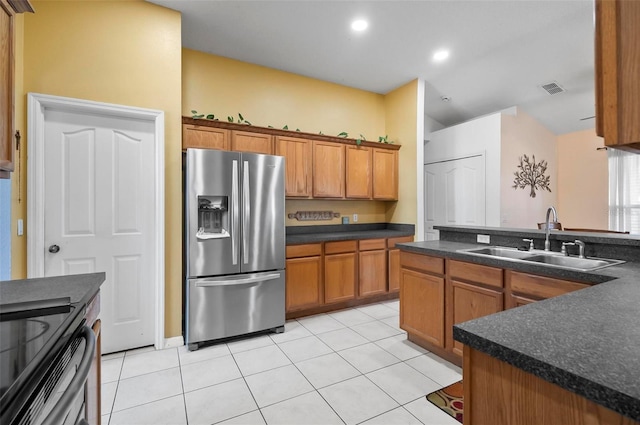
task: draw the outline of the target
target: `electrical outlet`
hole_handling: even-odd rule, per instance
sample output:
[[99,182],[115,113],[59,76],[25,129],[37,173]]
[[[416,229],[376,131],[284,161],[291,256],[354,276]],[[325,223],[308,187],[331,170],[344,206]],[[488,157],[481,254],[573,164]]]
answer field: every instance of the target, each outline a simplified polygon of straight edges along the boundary
[[357,222],[358,220],[358,214],[353,214],[353,222]]
[[477,242],[480,243],[490,244],[490,235],[484,235],[478,234],[477,237]]
[[22,219],[18,219],[17,222],[17,234],[18,236],[22,236],[23,234],[23,221]]

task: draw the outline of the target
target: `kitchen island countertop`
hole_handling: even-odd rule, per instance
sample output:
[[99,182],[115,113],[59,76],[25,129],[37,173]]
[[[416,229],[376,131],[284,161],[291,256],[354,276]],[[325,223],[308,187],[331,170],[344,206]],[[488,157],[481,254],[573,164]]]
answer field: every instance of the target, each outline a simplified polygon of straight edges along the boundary
[[481,351],[631,418],[640,421],[640,328],[637,324],[640,316],[640,262],[631,261],[589,272],[582,272],[467,254],[458,250],[484,246],[475,243],[447,241],[430,241],[401,244],[397,246],[403,251],[432,255],[552,277],[594,284],[585,289],[455,325],[453,331],[455,339],[477,350]]

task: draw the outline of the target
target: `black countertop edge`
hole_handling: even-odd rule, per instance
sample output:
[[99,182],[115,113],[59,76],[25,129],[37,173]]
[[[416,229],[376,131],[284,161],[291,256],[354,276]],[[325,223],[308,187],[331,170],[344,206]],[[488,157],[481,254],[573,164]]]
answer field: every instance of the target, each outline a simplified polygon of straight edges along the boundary
[[286,227],[286,244],[291,245],[309,243],[316,243],[330,241],[353,240],[413,236],[415,233],[415,226],[411,224],[387,223],[368,223],[364,224],[337,225],[305,226],[290,226]]
[[640,421],[640,400],[610,388],[598,384],[592,381],[559,368],[540,361],[523,353],[509,348],[467,331],[458,325],[454,325],[453,332],[454,339],[468,346],[534,375],[595,402],[630,418]]
[[[606,244],[632,246],[636,246],[640,247],[640,236],[625,234],[606,233],[584,232],[551,230],[549,238],[551,240],[571,241],[577,238],[585,242],[590,242],[602,244]],[[546,231],[537,229],[510,228],[498,227],[449,226],[434,226],[434,228],[442,232],[467,233],[529,238],[545,238]]]
[[82,307],[87,304],[98,291],[101,285],[106,280],[106,274],[103,272],[94,273],[70,275],[26,279],[6,281],[0,281],[0,299],[3,304],[9,304],[21,302],[28,302],[48,300],[58,298],[69,297],[71,304]]

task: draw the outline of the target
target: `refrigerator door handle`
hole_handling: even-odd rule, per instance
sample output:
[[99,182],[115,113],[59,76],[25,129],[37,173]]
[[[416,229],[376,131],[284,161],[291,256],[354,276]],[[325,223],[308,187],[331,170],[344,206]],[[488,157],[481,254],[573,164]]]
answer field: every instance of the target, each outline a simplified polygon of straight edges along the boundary
[[239,190],[238,177],[238,161],[233,159],[232,166],[232,220],[231,229],[232,259],[232,264],[234,265],[238,264],[238,239],[238,231],[239,209],[238,194]]
[[249,166],[249,162],[244,160],[243,165],[243,239],[242,243],[243,259],[243,263],[247,265],[249,260],[248,245],[248,240],[250,228],[250,217],[251,213],[250,196]]
[[227,286],[247,284],[263,282],[278,279],[281,275],[278,273],[272,273],[272,274],[253,276],[244,278],[236,279],[202,279],[195,283],[195,287],[206,287]]

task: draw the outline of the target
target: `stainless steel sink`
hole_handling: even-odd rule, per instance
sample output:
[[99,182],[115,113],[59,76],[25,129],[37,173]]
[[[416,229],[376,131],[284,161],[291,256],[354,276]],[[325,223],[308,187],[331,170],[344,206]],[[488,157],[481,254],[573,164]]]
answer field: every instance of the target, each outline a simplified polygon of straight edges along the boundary
[[590,271],[618,264],[625,263],[621,260],[593,258],[582,258],[565,256],[559,252],[543,251],[538,250],[530,251],[520,251],[514,248],[502,247],[497,247],[488,247],[459,250],[457,251],[469,254],[498,258],[519,262],[534,262],[546,266],[585,271]]
[[516,249],[512,248],[500,247],[488,247],[486,248],[475,249],[469,250],[461,250],[469,253],[500,257],[514,259],[525,259],[534,255],[527,251],[520,251]]

